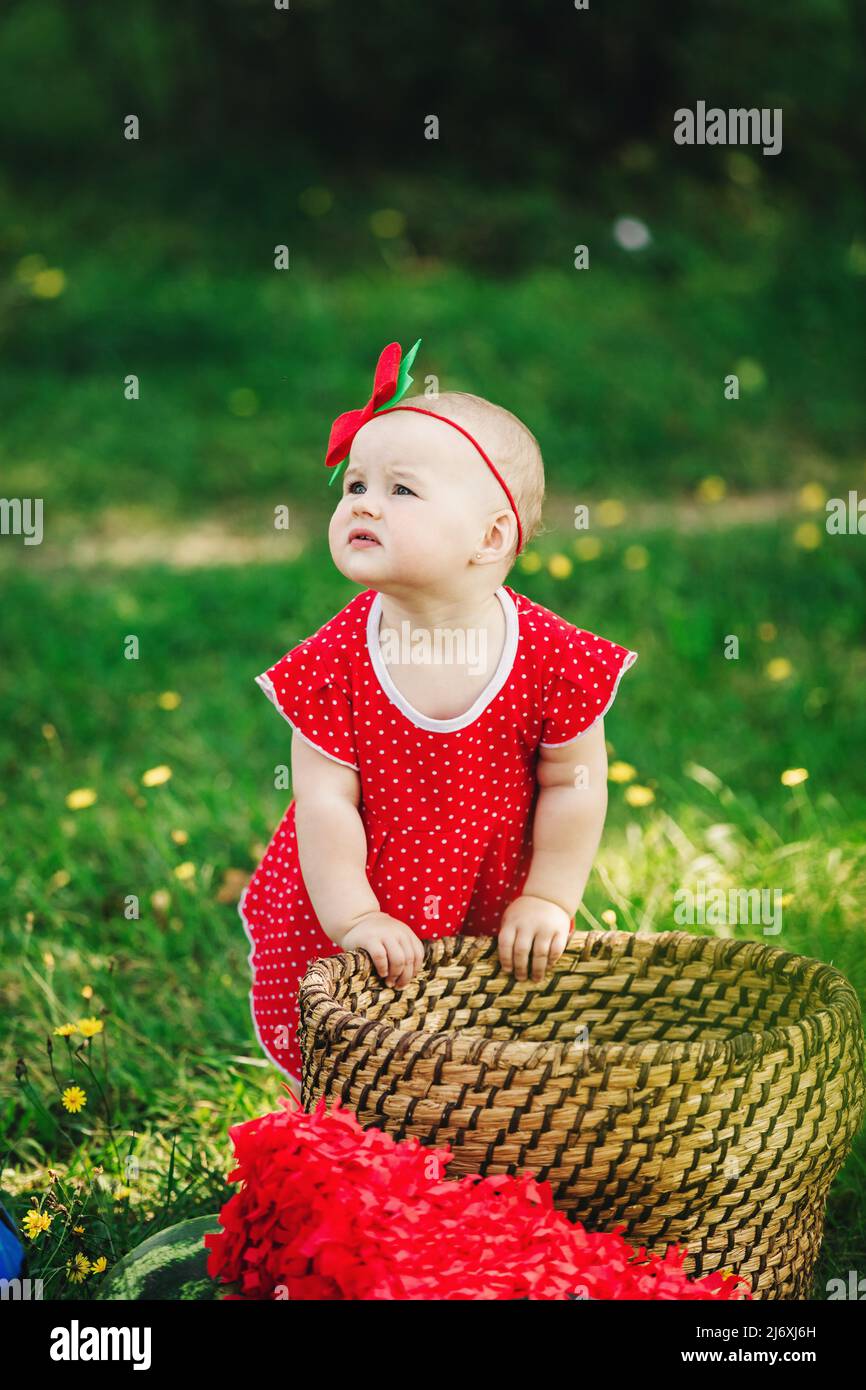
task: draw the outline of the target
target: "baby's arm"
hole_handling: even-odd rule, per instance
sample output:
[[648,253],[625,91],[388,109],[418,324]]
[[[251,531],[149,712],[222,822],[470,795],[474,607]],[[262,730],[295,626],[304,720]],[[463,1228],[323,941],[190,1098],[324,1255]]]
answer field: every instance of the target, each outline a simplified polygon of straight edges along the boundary
[[408,926],[382,912],[366,874],[367,844],[365,829],[359,811],[361,791],[359,773],[319,752],[300,736],[292,734],[292,776],[299,861],[307,893],[322,929],[334,942],[348,950],[362,947],[369,952],[379,974],[401,988],[424,960],[421,942]]
[[295,822],[299,856],[305,886],[320,924],[328,935],[339,945],[347,930],[365,915],[380,909],[365,872],[367,845],[365,831],[358,809],[360,802],[360,778],[358,773],[317,751],[303,738],[293,734],[291,755],[293,792],[296,806]]
[[502,918],[499,936],[499,955],[503,966],[525,980],[530,952],[533,960],[532,979],[539,980],[562,952],[574,917],[582,898],[599,844],[607,810],[607,756],[602,718],[578,739],[556,747],[540,748],[537,771],[539,786],[532,831],[533,852],[530,869],[520,897],[510,904]]

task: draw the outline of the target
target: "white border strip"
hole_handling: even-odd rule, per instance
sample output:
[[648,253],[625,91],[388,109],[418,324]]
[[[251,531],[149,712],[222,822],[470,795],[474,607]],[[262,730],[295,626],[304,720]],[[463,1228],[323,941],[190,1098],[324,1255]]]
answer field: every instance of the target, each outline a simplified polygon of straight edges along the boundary
[[411,705],[396,687],[382,658],[379,640],[379,624],[381,613],[381,593],[377,591],[369,609],[366,628],[367,648],[375,674],[385,694],[415,726],[433,732],[447,733],[467,727],[479,717],[499,692],[511,675],[516,657],[519,637],[519,624],[517,607],[503,585],[495,591],[506,618],[506,635],[502,653],[496,671],[491,680],[469,709],[461,715],[446,719],[436,719],[422,714]]
[[[288,1079],[296,1085],[299,1098],[301,1093],[301,1081],[278,1062],[266,1046],[261,1036],[254,1011],[253,993],[251,988],[249,995],[250,1014],[256,1039],[262,1051],[278,1070],[282,1072]],[[242,894],[238,903],[238,911],[248,940],[250,944],[250,949],[247,960],[253,982],[255,978],[253,959],[255,945],[252,935],[251,928],[244,911],[244,903],[249,886],[248,884]]]

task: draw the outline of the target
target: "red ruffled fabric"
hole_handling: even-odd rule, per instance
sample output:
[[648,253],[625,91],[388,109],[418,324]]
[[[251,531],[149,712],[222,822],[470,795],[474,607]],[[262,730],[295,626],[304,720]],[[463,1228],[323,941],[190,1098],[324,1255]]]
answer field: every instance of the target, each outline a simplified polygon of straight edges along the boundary
[[256,682],[295,731],[325,755],[358,771],[359,767],[354,737],[349,679],[338,668],[318,634],[313,634],[284,655],[266,671],[256,677]]
[[310,1114],[291,1107],[286,1099],[282,1109],[230,1129],[237,1162],[228,1179],[243,1183],[219,1213],[223,1231],[206,1235],[209,1276],[240,1288],[232,1297],[247,1300],[340,1300],[657,1299],[731,1300],[751,1297],[748,1281],[720,1271],[693,1281],[683,1271],[684,1252],[670,1246],[662,1258],[629,1246],[617,1232],[592,1234],[554,1209],[550,1184],[527,1176],[445,1179],[450,1150],[424,1146],[414,1137],[398,1141],[376,1128],[363,1130],[353,1113],[336,1100],[328,1111],[323,1097]]
[[573,626],[557,615],[550,614],[554,624],[554,634],[549,655],[541,742],[542,746],[556,746],[569,742],[591,728],[612,706],[622,676],[637,661],[637,653],[604,637]]

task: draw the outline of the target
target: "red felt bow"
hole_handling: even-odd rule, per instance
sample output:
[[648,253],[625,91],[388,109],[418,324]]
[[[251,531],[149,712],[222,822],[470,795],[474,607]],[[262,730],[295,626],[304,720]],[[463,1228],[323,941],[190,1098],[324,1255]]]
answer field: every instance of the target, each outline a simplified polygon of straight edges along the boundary
[[377,363],[372,396],[364,407],[341,414],[332,424],[325,463],[330,468],[337,466],[348,454],[356,434],[372,417],[375,411],[389,401],[396,394],[401,357],[400,343],[394,342],[383,349]]

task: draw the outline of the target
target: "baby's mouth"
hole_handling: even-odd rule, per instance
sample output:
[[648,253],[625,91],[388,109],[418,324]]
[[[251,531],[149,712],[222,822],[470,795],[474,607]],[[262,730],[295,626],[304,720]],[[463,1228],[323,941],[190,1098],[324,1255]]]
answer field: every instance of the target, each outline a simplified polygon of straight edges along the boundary
[[371,532],[358,528],[354,528],[349,534],[348,543],[352,548],[361,549],[381,545],[378,540]]

